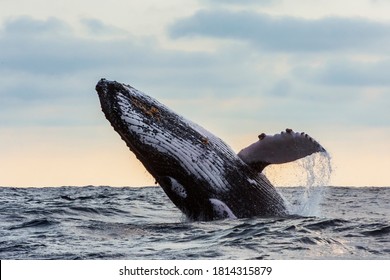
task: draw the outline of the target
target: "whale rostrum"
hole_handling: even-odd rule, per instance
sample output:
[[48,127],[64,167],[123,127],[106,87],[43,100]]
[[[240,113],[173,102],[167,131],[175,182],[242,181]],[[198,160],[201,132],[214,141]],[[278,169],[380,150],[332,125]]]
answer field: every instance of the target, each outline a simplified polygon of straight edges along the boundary
[[222,140],[200,126],[180,116],[167,107],[151,97],[128,85],[113,81],[101,79],[96,86],[103,112],[112,126],[176,206],[191,220],[213,220],[227,218],[240,218],[256,216],[282,216],[287,214],[284,201],[275,188],[261,172],[263,168],[269,164],[275,164],[293,161],[317,152],[326,152],[321,145],[306,134],[294,132],[290,129],[275,135],[260,134],[258,141],[243,149],[237,154]]

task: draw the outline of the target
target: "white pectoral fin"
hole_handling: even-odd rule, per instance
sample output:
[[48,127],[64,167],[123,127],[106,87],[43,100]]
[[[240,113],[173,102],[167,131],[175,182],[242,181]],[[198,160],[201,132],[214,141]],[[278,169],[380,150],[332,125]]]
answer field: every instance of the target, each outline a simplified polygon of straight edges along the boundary
[[214,212],[215,216],[219,218],[224,218],[237,219],[237,218],[231,210],[225,203],[220,200],[211,198],[209,200],[212,205]]
[[277,164],[289,162],[302,158],[317,152],[327,152],[320,144],[305,133],[294,132],[290,129],[286,129],[286,131],[272,136],[263,134],[259,135],[259,141],[258,141],[243,149],[237,155],[246,163],[254,168],[258,171],[261,172],[264,167],[270,164]]

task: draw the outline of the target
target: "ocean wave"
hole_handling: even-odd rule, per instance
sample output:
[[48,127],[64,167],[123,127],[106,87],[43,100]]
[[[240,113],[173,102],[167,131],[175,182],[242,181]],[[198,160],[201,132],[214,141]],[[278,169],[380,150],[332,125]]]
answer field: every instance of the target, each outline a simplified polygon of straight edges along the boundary
[[[390,188],[342,188],[328,187],[322,198],[320,215],[305,216],[299,215],[265,218],[261,217],[233,220],[224,220],[209,222],[191,222],[185,219],[182,213],[173,205],[160,188],[127,188],[93,187],[81,187],[39,188],[35,189],[0,188],[0,259],[216,259],[390,259],[390,227],[388,202],[390,197]],[[295,188],[279,188],[282,195],[294,203],[303,189]]]

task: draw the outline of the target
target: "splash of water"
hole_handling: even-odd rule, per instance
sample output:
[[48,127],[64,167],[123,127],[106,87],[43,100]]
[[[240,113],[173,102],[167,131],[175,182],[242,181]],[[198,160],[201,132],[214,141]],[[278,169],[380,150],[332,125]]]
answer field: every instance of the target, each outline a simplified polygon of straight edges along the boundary
[[316,154],[316,155],[304,158],[301,163],[303,168],[306,172],[306,184],[303,185],[303,192],[300,199],[295,207],[292,207],[292,213],[304,216],[321,216],[321,203],[325,193],[326,187],[330,179],[331,172],[332,172],[330,155],[326,153],[321,154]]
[[283,187],[298,186],[296,196],[290,200],[285,199],[289,213],[292,214],[304,216],[321,216],[321,203],[325,193],[326,187],[328,185],[332,171],[331,162],[331,156],[327,153],[317,153],[291,163],[274,166],[264,171],[265,174],[275,186]]

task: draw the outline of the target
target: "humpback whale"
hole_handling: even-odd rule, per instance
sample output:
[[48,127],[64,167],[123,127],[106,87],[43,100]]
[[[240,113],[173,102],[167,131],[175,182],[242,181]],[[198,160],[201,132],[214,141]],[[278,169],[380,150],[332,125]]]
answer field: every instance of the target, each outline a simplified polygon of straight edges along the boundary
[[243,149],[237,154],[223,141],[202,127],[177,114],[160,102],[129,85],[104,79],[97,83],[96,88],[104,115],[129,148],[161,187],[173,203],[191,220],[200,220],[205,221],[229,218],[243,218],[255,216],[283,216],[288,214],[286,208],[284,200],[261,171],[268,165],[289,162],[325,150],[320,144],[305,133],[298,133],[288,129],[279,134],[273,135],[260,134],[256,142]]

